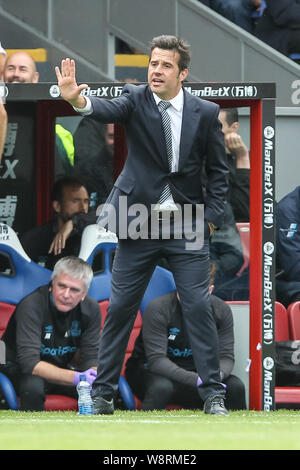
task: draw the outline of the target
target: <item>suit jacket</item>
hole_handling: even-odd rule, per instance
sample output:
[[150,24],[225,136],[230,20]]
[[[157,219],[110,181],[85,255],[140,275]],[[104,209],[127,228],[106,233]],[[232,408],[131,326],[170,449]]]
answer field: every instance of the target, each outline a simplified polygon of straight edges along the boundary
[[[222,225],[225,201],[228,184],[227,178],[228,174],[227,160],[224,145],[224,138],[218,118],[219,106],[214,103],[203,100],[190,94],[184,90],[184,101],[180,147],[179,165],[176,173],[169,172],[165,139],[160,114],[152,93],[148,85],[138,85],[126,84],[120,97],[110,100],[91,98],[93,110],[92,117],[102,122],[123,124],[125,128],[128,154],[125,164],[107,200],[118,213],[120,208],[120,196],[127,196],[128,207],[136,203],[143,203],[149,211],[151,204],[156,204],[166,183],[169,183],[175,203],[181,204],[205,204],[205,218],[218,226]],[[207,177],[205,192],[203,190],[202,173],[204,166]]]

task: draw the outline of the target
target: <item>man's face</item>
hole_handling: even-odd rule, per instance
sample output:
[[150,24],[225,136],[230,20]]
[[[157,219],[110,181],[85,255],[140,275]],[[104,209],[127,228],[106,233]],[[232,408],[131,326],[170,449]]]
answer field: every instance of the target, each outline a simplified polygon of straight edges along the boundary
[[32,58],[26,53],[19,52],[14,54],[13,54],[7,58],[4,69],[3,78],[6,83],[37,83],[39,78],[38,72],[36,72],[35,65]]
[[148,69],[148,82],[152,92],[156,93],[162,100],[169,100],[175,97],[178,93],[182,85],[182,81],[186,78],[188,74],[187,68],[180,72],[178,64],[180,56],[178,52],[173,50],[164,50],[157,47],[153,49],[150,59]]
[[74,308],[84,299],[86,295],[86,291],[84,281],[70,277],[68,274],[61,273],[57,277],[52,283],[51,291],[53,300],[56,307],[59,311],[64,312],[68,312]]
[[220,111],[219,115],[219,119],[222,124],[222,130],[225,135],[230,132],[232,132],[231,126],[229,126],[226,120],[226,113],[224,111]]
[[73,215],[79,212],[88,213],[89,203],[89,196],[86,188],[82,186],[78,189],[73,189],[72,187],[68,187],[64,188],[64,196],[62,202],[54,201],[54,208],[59,217],[65,222],[69,220]]

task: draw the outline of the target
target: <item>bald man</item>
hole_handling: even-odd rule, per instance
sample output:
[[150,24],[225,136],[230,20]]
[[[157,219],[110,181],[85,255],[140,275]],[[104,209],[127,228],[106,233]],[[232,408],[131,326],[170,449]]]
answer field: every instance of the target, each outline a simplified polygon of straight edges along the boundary
[[[39,74],[36,69],[36,64],[32,57],[25,51],[20,50],[9,55],[6,59],[3,70],[3,80],[7,83],[37,83],[39,79]],[[7,127],[7,112],[0,98],[0,163],[1,161],[6,137]],[[0,77],[1,79],[1,72]]]
[[25,51],[16,51],[8,56],[5,63],[3,76],[4,82],[9,83],[37,83],[39,79],[39,74],[36,69],[36,65],[34,59]]

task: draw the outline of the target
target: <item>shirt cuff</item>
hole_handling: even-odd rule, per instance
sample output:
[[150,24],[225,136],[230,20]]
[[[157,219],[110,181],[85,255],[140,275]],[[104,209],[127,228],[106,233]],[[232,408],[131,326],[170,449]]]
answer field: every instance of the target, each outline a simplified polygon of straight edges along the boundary
[[77,112],[81,114],[86,115],[92,114],[93,110],[91,100],[90,101],[89,97],[85,96],[86,104],[87,105],[83,108],[78,108],[73,106],[73,109]]

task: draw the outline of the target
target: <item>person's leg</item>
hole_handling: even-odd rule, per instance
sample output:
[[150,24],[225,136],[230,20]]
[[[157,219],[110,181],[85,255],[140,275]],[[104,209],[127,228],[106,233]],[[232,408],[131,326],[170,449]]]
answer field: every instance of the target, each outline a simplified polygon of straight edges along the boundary
[[247,267],[240,276],[236,276],[229,279],[229,276],[228,279],[220,277],[214,288],[213,294],[218,297],[226,301],[242,301],[249,300],[249,267]]
[[242,381],[237,377],[231,374],[224,382],[226,385],[226,391],[225,404],[227,409],[234,410],[239,410],[246,409],[246,396],[245,387]]
[[161,410],[165,409],[168,404],[170,404],[171,400],[174,390],[174,383],[169,378],[154,374],[149,373],[147,378],[145,394],[144,398],[142,402],[142,410],[146,411],[157,410]]
[[201,250],[187,250],[184,239],[180,240],[172,240],[167,251],[163,254],[168,257],[170,268],[173,273],[180,299],[183,313],[183,317],[186,324],[196,369],[203,382],[203,383],[198,389],[200,395],[203,401],[214,395],[224,396],[225,392],[224,388],[220,382],[219,359],[218,354],[218,340],[216,324],[212,314],[209,290],[209,247],[207,239]]
[[203,400],[200,397],[197,387],[188,386],[184,384],[176,384],[176,385],[170,404],[178,405],[186,409],[202,409],[204,404]]
[[78,393],[76,387],[71,385],[70,386],[66,385],[62,385],[53,383],[46,382],[45,386],[46,388],[46,394],[53,395],[64,395],[73,398],[77,399],[78,397]]
[[203,402],[198,393],[197,386],[193,387],[173,381],[171,379],[154,374],[149,373],[147,377],[145,396],[143,401],[142,410],[147,411],[157,409],[161,410],[166,408],[169,405],[177,405],[187,409],[203,409]]
[[146,383],[147,377],[149,373],[147,369],[145,369],[144,364],[140,361],[132,361],[130,358],[127,362],[125,372],[125,377],[130,387],[133,394],[134,394],[141,402],[144,398],[146,387]]
[[21,374],[19,379],[18,390],[20,398],[20,411],[44,411],[44,404],[46,396],[45,389],[45,381],[40,377],[36,375],[26,374]]
[[147,286],[157,262],[155,251],[156,244],[149,240],[120,240],[118,246],[114,260],[111,284],[111,288],[110,303],[99,345],[99,353],[98,374],[93,384],[93,388],[92,393],[93,397],[100,396],[107,400],[111,400],[117,392],[119,378],[130,334],[142,299]]
[[289,282],[281,279],[276,279],[276,300],[283,304],[286,308],[287,307],[292,303],[296,301],[300,300],[300,282],[298,281],[293,281]]

